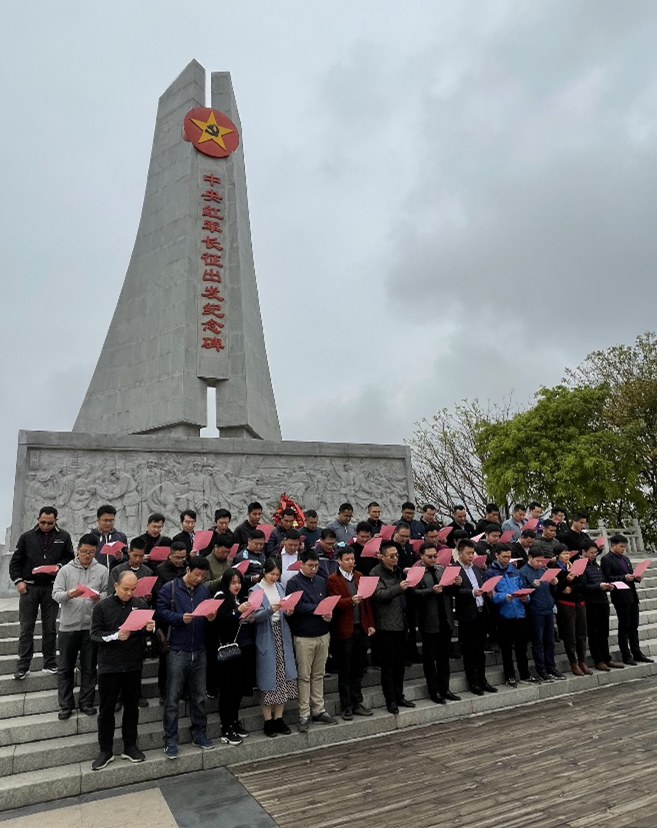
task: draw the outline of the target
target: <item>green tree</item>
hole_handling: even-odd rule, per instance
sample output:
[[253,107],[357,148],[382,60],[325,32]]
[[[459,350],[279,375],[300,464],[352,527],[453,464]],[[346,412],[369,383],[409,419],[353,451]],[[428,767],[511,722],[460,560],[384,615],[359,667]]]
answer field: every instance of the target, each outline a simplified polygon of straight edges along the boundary
[[633,458],[627,456],[625,434],[607,428],[604,415],[610,392],[606,384],[594,386],[542,388],[537,392],[535,405],[526,411],[518,413],[507,421],[479,424],[475,442],[476,451],[482,459],[482,468],[487,487],[496,499],[510,498],[515,501],[540,500],[545,506],[558,503],[570,511],[585,509],[594,521],[601,518],[616,522],[636,515],[643,502]]

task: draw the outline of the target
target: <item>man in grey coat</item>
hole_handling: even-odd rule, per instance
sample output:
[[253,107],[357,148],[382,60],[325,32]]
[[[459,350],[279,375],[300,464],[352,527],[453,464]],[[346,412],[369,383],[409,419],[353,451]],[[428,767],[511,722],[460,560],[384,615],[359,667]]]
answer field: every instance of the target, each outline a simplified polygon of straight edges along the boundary
[[97,715],[94,700],[96,684],[96,646],[90,637],[92,611],[97,601],[107,596],[108,568],[95,559],[98,541],[92,533],[81,536],[78,544],[76,559],[59,569],[53,585],[53,598],[61,607],[58,644],[60,654],[58,674],[58,699],[60,710],[57,718],[64,720],[71,716],[75,707],[73,692],[75,665],[79,654],[81,674],[79,701],[79,710],[88,715]]
[[409,586],[397,564],[399,555],[396,545],[391,541],[383,541],[380,548],[380,563],[371,570],[371,576],[380,578],[371,600],[381,655],[381,683],[388,712],[398,714],[399,706],[413,708],[415,703],[404,698],[403,684],[405,669],[405,646],[407,630],[405,595],[406,590]]

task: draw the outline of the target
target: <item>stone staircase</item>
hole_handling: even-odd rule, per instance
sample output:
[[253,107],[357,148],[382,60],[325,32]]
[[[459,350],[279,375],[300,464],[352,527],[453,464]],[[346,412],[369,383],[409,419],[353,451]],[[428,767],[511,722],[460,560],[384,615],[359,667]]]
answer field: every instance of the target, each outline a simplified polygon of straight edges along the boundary
[[[530,686],[520,684],[516,691],[504,686],[500,654],[488,656],[487,679],[500,688],[498,693],[478,697],[468,693],[460,659],[452,661],[451,689],[462,697],[462,701],[439,705],[429,702],[420,664],[406,671],[405,694],[418,704],[394,717],[386,712],[377,670],[370,669],[364,680],[365,703],[374,709],[374,716],[332,726],[312,725],[309,733],[267,738],[262,734],[262,722],[256,696],[246,700],[240,716],[250,734],[239,747],[221,745],[216,700],[207,700],[209,736],[217,742],[215,751],[205,752],[192,746],[188,731],[189,720],[181,703],[180,756],[175,762],[164,757],[161,715],[156,681],[157,661],[145,662],[143,690],[151,705],[140,711],[139,743],[148,760],[138,765],[117,758],[108,768],[92,773],[90,764],[97,754],[96,719],[77,712],[67,721],[58,721],[56,676],[41,672],[41,655],[34,657],[30,675],[20,683],[13,679],[18,638],[18,599],[0,600],[0,811],[189,772],[212,769],[233,763],[277,756],[381,734],[398,729],[447,721],[506,707],[529,704],[546,698],[580,692],[657,674],[657,664],[644,664],[585,677],[571,676],[561,643],[557,645],[558,666],[570,677],[565,681]],[[657,658],[657,569],[649,569],[640,587],[641,619],[640,636],[644,653]],[[338,713],[337,678],[333,675],[325,681],[326,707],[331,714]],[[291,724],[297,721],[297,708],[291,704],[284,717]],[[611,608],[612,654],[616,643],[616,617]],[[40,640],[38,625],[34,649],[39,650]],[[120,742],[116,741],[115,752],[120,754]]]

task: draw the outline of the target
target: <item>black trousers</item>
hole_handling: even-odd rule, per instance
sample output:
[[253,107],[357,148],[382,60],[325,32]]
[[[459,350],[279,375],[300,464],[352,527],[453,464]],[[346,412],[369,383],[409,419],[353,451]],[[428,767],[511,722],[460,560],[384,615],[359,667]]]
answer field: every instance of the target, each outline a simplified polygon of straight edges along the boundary
[[488,629],[488,613],[482,610],[476,614],[475,618],[471,620],[459,620],[458,633],[465,674],[469,687],[480,686],[486,681],[485,672],[486,657],[484,652]]
[[57,668],[56,651],[56,622],[59,606],[52,597],[52,585],[44,586],[27,585],[27,592],[19,596],[19,612],[20,632],[19,637],[17,670],[29,670],[34,650],[34,630],[39,611],[41,611],[43,668]]
[[406,647],[406,661],[418,661],[419,655],[417,637],[417,607],[413,596],[406,596],[406,620],[407,624]]
[[504,618],[498,615],[497,620],[498,641],[502,656],[505,678],[515,678],[513,655],[514,648],[520,678],[524,679],[530,676],[527,655],[527,646],[528,640],[526,618]]
[[381,667],[381,684],[385,699],[387,704],[392,704],[400,701],[404,696],[403,686],[406,654],[405,647],[407,635],[406,631],[396,632],[378,631],[380,647]]
[[338,690],[342,709],[356,707],[363,702],[362,689],[362,681],[365,670],[368,644],[368,638],[361,625],[355,625],[352,638],[346,639],[333,638],[333,648],[338,670]]
[[101,673],[98,678],[98,685],[100,701],[98,720],[98,740],[101,751],[113,753],[113,743],[115,727],[115,706],[120,694],[123,702],[122,725],[122,734],[124,750],[137,745],[137,734],[139,715],[139,702],[141,683],[141,671],[130,671],[121,673]]
[[207,662],[206,671],[206,692],[213,695],[217,693],[220,685],[219,666],[217,659],[217,652],[219,645],[218,629],[216,623],[207,623],[205,637]]
[[213,658],[218,667],[217,676],[219,691],[219,699],[218,708],[223,734],[227,733],[238,720],[238,714],[243,695],[244,676],[243,671],[246,666],[243,655],[239,658],[218,664],[215,649]]
[[566,654],[570,663],[585,662],[587,634],[585,605],[581,603],[571,606],[557,602],[557,624],[560,636],[564,644]]
[[609,635],[609,626],[610,612],[609,605],[606,599],[603,603],[586,603],[586,614],[589,648],[591,656],[595,664],[606,663],[611,660],[608,641]]
[[450,669],[449,662],[449,656],[451,640],[451,629],[448,627],[437,633],[431,633],[421,632],[423,669],[425,678],[430,696],[442,695],[449,690]]
[[615,604],[615,608],[618,620],[618,642],[621,653],[624,659],[637,655],[641,652],[638,633],[639,619],[639,603],[635,601],[630,604]]
[[90,632],[86,630],[59,632],[58,706],[63,710],[71,710],[75,708],[75,704],[73,692],[75,668],[78,655],[80,659],[80,689],[78,702],[80,709],[94,707],[94,702],[96,682],[96,646],[90,637]]

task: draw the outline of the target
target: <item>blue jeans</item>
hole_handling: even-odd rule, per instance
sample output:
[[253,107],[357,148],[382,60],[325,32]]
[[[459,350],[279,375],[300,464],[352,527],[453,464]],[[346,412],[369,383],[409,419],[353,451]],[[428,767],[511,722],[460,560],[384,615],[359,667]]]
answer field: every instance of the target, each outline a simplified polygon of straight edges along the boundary
[[167,657],[167,681],[163,720],[165,744],[178,745],[178,724],[179,704],[186,685],[189,689],[191,726],[190,731],[193,738],[206,735],[207,718],[205,710],[206,656],[205,651],[188,652],[171,650]]
[[528,611],[527,616],[530,629],[532,652],[536,670],[540,673],[553,672],[556,668],[554,642],[554,617],[552,613],[533,613]]

